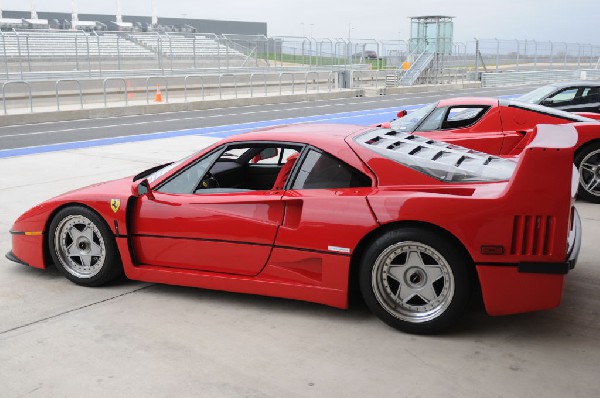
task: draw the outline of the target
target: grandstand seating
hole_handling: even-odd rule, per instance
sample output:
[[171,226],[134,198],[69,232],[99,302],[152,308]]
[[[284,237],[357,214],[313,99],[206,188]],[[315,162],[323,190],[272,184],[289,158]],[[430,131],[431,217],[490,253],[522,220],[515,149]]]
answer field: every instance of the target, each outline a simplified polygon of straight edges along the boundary
[[116,57],[120,54],[124,57],[150,57],[154,55],[151,51],[115,34],[104,34],[98,35],[79,32],[45,31],[29,32],[3,32],[0,38],[0,56],[11,58],[17,58],[20,52],[21,57],[42,58],[60,58],[80,56],[87,56],[89,47],[89,56]]
[[227,55],[231,57],[245,57],[242,53],[225,46],[210,38],[200,35],[183,35],[159,33],[123,33],[103,32],[98,34],[79,31],[59,31],[46,30],[36,31],[2,32],[0,36],[0,58],[16,59],[20,56],[34,58],[64,58],[87,57],[89,45],[89,53],[91,57],[106,57],[139,58],[154,57],[159,53],[164,56],[176,58],[203,57],[214,57]]
[[212,57],[228,55],[230,57],[238,56],[243,57],[244,55],[238,51],[231,49],[208,37],[200,35],[160,34],[149,34],[131,33],[129,37],[143,46],[157,53],[161,52],[164,55],[171,57],[190,57],[194,56],[199,57],[208,56]]

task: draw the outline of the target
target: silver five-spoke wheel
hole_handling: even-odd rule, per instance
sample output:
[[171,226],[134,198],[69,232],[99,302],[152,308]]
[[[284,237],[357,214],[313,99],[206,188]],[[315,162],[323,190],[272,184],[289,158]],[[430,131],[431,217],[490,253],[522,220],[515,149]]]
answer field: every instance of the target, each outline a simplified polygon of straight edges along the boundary
[[454,278],[448,263],[436,250],[429,246],[418,242],[401,242],[389,247],[381,253],[376,260],[372,272],[372,288],[380,304],[392,315],[402,320],[413,322],[424,322],[434,318],[448,307],[454,293]]
[[55,265],[67,278],[76,283],[88,286],[98,286],[117,278],[123,271],[119,254],[113,234],[103,219],[95,212],[88,208],[81,206],[71,206],[62,209],[53,217],[49,226],[48,246]]
[[90,278],[96,275],[102,268],[106,255],[105,245],[101,234],[98,228],[90,220],[83,216],[79,215],[72,215],[61,220],[56,229],[54,245],[61,263],[68,272],[79,278]]
[[471,290],[471,274],[474,269],[471,261],[462,245],[454,237],[442,232],[436,232],[426,228],[409,226],[383,230],[371,242],[361,257],[359,275],[359,286],[365,302],[372,312],[389,325],[406,332],[424,334],[441,332],[453,326],[465,309]]
[[593,197],[600,201],[600,149],[596,149],[585,154],[581,160],[579,165],[580,179],[580,186],[592,199],[586,197],[585,199],[593,201]]

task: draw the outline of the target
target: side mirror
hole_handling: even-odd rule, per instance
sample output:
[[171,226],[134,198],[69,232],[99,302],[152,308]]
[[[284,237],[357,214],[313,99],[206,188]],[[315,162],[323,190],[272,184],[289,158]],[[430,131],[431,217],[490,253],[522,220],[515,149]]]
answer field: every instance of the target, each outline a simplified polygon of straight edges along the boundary
[[149,183],[147,179],[141,179],[143,180],[134,181],[132,185],[131,190],[132,196],[136,197],[140,197],[146,195],[150,200],[154,200],[154,196],[151,188]]
[[553,104],[553,101],[549,99],[544,99],[546,100],[541,101],[541,105],[545,106],[549,106]]
[[407,115],[408,112],[406,110],[402,110],[397,113],[397,118],[399,119]]

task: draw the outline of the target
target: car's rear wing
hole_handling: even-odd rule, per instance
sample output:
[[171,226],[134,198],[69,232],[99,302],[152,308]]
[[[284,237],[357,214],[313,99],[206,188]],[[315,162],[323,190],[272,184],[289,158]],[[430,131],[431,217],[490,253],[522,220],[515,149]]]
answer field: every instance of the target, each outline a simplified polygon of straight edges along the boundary
[[600,121],[600,115],[599,113],[589,112],[573,112],[577,115],[591,119],[598,121]]
[[565,261],[565,257],[572,244],[568,239],[572,234],[573,225],[576,214],[573,206],[579,179],[579,174],[573,163],[575,146],[578,138],[577,130],[572,125],[538,125],[536,135],[519,156],[517,166],[504,194],[508,206],[507,210],[514,214],[512,237],[509,253],[522,261],[549,261],[550,256],[557,257],[553,260]]
[[538,125],[534,134],[535,138],[526,146],[519,158],[518,163],[507,189],[507,194],[522,196],[523,201],[532,201],[537,207],[540,200],[547,200],[558,201],[564,198],[573,198],[576,194],[579,176],[577,170],[574,166],[574,152],[578,137],[577,129],[570,125]]

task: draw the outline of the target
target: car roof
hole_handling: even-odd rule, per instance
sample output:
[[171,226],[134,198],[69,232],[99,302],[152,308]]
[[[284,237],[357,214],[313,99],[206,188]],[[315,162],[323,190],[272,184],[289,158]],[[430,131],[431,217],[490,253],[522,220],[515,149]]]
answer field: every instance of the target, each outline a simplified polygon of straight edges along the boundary
[[310,144],[318,146],[324,145],[339,144],[343,142],[346,137],[371,129],[372,127],[347,124],[300,123],[296,124],[269,127],[233,136],[223,142],[266,141],[274,140]]
[[454,106],[461,105],[479,105],[494,106],[498,105],[498,99],[491,97],[459,97],[455,98],[451,98],[438,101],[438,107]]
[[600,86],[600,82],[592,81],[570,81],[568,82],[559,82],[548,84],[548,86],[557,87],[555,88],[574,87],[584,86],[589,87],[598,87]]

